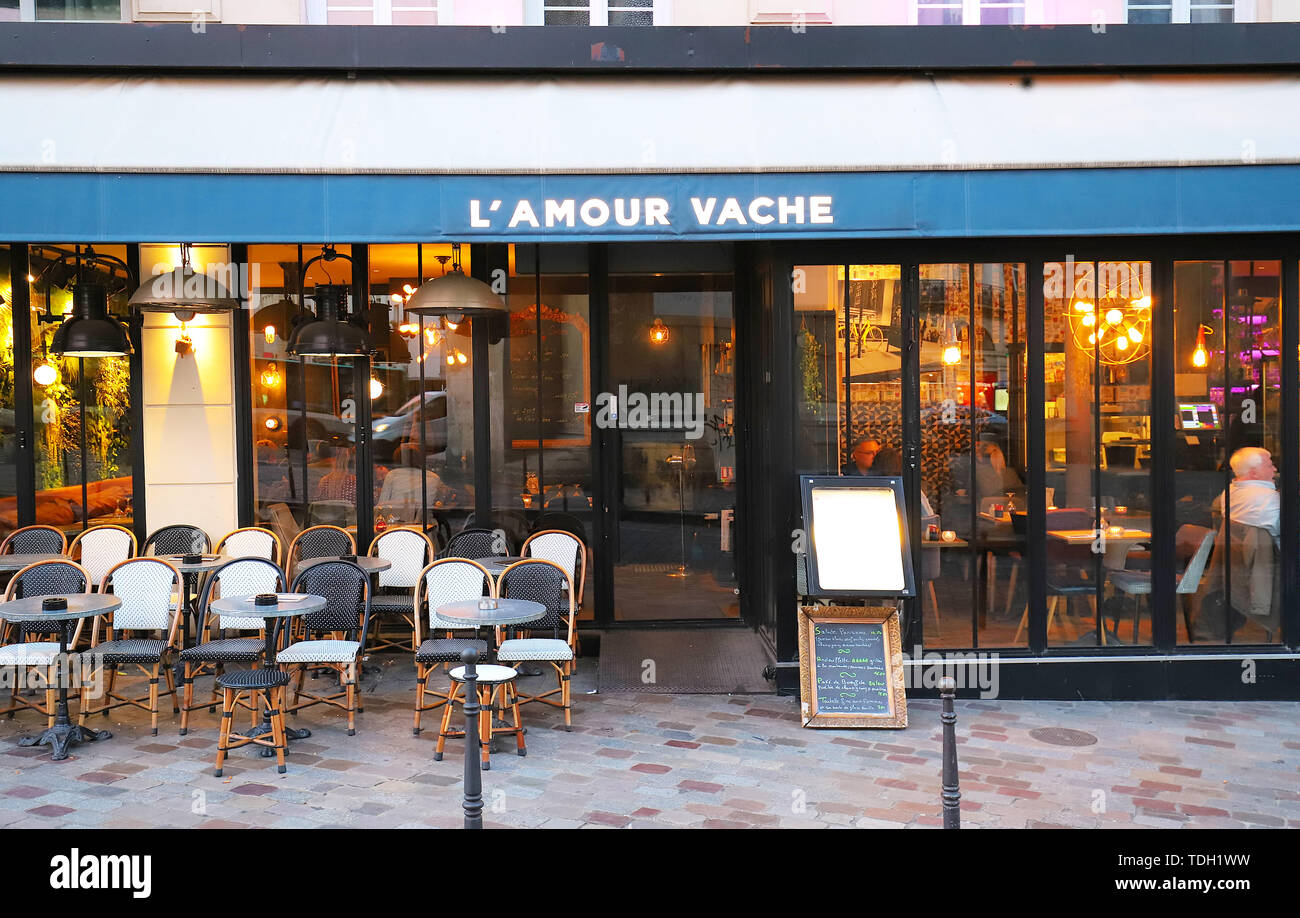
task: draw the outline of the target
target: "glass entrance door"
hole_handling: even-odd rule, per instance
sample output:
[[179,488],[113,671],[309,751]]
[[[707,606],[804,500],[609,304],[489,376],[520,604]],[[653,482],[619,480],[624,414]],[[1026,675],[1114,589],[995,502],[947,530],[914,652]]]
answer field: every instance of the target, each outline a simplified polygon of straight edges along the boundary
[[611,528],[615,621],[636,621],[739,618],[739,591],[735,562],[736,458],[734,422],[736,398],[733,297],[730,251],[708,246],[715,258],[699,259],[677,247],[612,252],[609,278],[608,389],[592,408],[616,468],[606,497],[612,510]]

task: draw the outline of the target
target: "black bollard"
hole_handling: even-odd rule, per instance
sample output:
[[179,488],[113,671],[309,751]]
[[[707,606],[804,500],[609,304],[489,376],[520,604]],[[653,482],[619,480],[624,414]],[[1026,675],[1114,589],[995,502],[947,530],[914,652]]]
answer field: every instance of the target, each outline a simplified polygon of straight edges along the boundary
[[940,679],[939,685],[942,701],[942,711],[941,716],[943,735],[942,793],[943,825],[944,829],[960,829],[960,794],[955,730],[956,716],[954,709],[956,685],[954,678],[946,676]]
[[461,655],[465,668],[464,689],[465,693],[464,710],[465,714],[464,795],[463,804],[465,829],[483,829],[482,812],[483,808],[480,759],[479,719],[480,715],[476,667],[478,653],[470,648]]

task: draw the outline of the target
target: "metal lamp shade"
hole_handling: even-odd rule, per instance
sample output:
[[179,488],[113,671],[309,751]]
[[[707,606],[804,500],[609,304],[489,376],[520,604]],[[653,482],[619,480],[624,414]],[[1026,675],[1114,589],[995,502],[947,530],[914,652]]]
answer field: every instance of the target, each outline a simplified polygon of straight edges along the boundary
[[466,317],[504,315],[508,313],[508,309],[502,298],[493,292],[490,286],[482,281],[467,276],[459,271],[452,271],[442,276],[431,279],[422,284],[406,304],[406,313],[438,316],[461,315]]
[[239,309],[239,302],[224,285],[209,275],[197,273],[188,267],[178,267],[171,271],[152,277],[138,288],[130,297],[129,304],[132,308],[147,312],[169,312],[216,313]]
[[319,285],[313,290],[317,308],[316,318],[298,325],[292,332],[287,347],[289,354],[300,356],[364,356],[374,350],[368,336],[364,330],[342,319],[342,304],[348,288],[344,285]]
[[59,326],[54,335],[51,350],[56,354],[69,357],[108,357],[129,355],[133,351],[125,326],[107,314],[107,289],[103,285],[82,283],[73,288],[73,306],[71,315]]

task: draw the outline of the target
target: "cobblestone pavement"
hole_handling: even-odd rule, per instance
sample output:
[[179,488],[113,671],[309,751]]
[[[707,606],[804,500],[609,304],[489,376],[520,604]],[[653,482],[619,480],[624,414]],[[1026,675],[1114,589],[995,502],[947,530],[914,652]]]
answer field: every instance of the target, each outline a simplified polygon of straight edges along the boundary
[[[525,706],[528,754],[517,758],[512,737],[503,738],[484,780],[487,825],[566,827],[918,827],[939,825],[940,735],[937,701],[912,700],[906,731],[812,731],[799,727],[795,699],[775,696],[594,695],[595,661],[585,659],[576,681],[573,733],[564,733],[559,710]],[[0,827],[447,827],[459,826],[463,741],[450,741],[444,761],[432,759],[439,714],[426,714],[422,736],[411,733],[414,674],[408,659],[387,653],[372,658],[379,670],[365,679],[366,697],[356,736],[347,737],[342,714],[319,706],[300,713],[294,725],[312,729],[312,737],[292,743],[285,776],[247,747],[232,753],[222,778],[212,776],[219,716],[195,711],[189,736],[181,738],[165,700],[158,737],[150,737],[146,713],[121,708],[91,725],[113,730],[113,739],[77,747],[68,761],[52,762],[47,749],[20,749],[15,740],[39,726],[32,711],[0,721]],[[1129,702],[1099,703],[958,701],[964,827],[1300,827],[1300,703]],[[1029,732],[1046,726],[1084,731],[1098,738],[1093,745],[1068,747],[1039,742]]]

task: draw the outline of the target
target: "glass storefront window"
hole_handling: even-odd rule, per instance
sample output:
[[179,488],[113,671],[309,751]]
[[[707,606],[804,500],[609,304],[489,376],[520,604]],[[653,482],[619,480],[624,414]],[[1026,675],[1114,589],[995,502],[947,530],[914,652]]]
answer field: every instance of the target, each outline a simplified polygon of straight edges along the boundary
[[0,540],[18,527],[17,504],[18,426],[15,410],[15,372],[21,367],[16,367],[14,344],[12,278],[9,246],[0,246],[0,297],[4,301],[0,308]]
[[35,17],[38,21],[124,21],[122,0],[36,0]]

